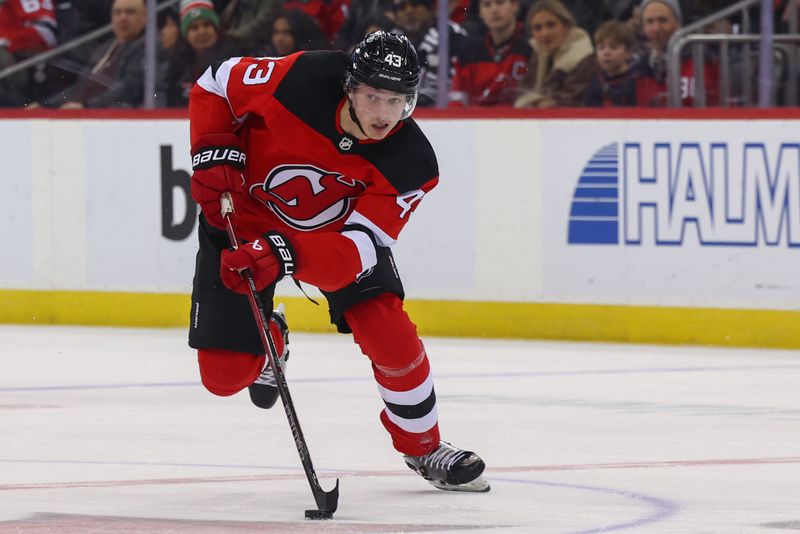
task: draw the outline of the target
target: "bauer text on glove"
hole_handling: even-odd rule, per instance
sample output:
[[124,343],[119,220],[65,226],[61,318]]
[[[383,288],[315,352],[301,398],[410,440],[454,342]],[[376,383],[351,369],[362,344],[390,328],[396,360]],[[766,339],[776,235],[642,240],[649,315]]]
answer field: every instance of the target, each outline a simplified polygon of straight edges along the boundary
[[230,192],[233,198],[234,210],[238,200],[244,196],[244,177],[242,173],[245,169],[246,159],[244,152],[240,149],[238,136],[232,134],[213,134],[202,137],[193,147],[192,156],[193,173],[191,183],[192,198],[199,204],[203,213],[210,224],[221,229],[225,229],[225,223],[220,212],[220,198],[223,193]]

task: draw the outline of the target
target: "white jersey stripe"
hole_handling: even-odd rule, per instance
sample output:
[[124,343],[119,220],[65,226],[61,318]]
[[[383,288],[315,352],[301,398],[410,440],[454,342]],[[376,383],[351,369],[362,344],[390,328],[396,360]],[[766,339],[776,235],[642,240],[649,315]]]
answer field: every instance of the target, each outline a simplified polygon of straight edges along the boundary
[[[217,69],[215,74],[212,74],[212,70],[210,66],[198,80],[197,84],[205,90],[211,93],[226,99],[230,108],[230,103],[227,94],[228,83],[232,69],[239,63],[242,57],[233,57],[222,63]],[[231,107],[231,111],[237,122],[242,122],[245,117],[240,117],[235,115]]]
[[353,241],[358,250],[361,262],[361,271],[357,274],[360,275],[377,264],[377,256],[374,244],[371,238],[364,231],[356,230],[342,232],[342,235]]
[[222,89],[219,86],[217,82],[213,76],[211,67],[206,69],[206,70],[197,81],[197,84],[201,87],[206,91],[226,99],[226,96]]
[[387,234],[374,223],[367,218],[356,211],[353,211],[345,222],[345,227],[349,224],[362,225],[368,228],[373,234],[377,242],[380,246],[389,247],[397,241]]
[[378,384],[379,391],[381,396],[385,402],[398,405],[413,406],[425,401],[430,396],[433,389],[433,381],[430,372],[422,384],[411,390],[403,392],[398,392],[390,390]]
[[426,432],[435,426],[438,421],[438,411],[435,405],[434,408],[424,417],[416,419],[408,419],[397,416],[388,409],[384,409],[384,412],[390,420],[402,429],[408,432],[417,433],[421,433]]
[[49,23],[35,22],[32,25],[34,29],[40,36],[47,45],[49,47],[54,47],[57,43],[56,35],[53,29],[55,26],[55,20],[49,18],[45,20]]

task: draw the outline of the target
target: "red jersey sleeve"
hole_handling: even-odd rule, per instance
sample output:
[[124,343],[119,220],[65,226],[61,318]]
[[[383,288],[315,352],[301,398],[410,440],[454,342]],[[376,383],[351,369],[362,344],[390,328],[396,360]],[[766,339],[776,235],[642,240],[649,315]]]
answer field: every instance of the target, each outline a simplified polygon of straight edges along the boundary
[[236,57],[208,68],[198,80],[190,94],[189,110],[192,147],[202,137],[209,134],[232,133],[240,126],[251,113],[258,113],[267,121],[277,109],[273,96],[276,88],[301,53],[297,53],[283,58],[262,57]]
[[55,46],[57,25],[51,0],[9,0],[5,3],[0,2],[0,43],[4,42],[11,53],[28,50],[33,51],[42,51]]

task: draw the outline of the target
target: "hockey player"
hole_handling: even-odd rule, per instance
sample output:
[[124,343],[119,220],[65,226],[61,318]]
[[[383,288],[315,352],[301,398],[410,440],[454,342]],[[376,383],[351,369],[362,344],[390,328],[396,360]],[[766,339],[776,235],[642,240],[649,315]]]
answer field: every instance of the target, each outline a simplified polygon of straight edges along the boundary
[[[301,52],[282,58],[234,58],[206,71],[192,91],[189,108],[193,162],[192,196],[201,206],[198,257],[194,285],[189,343],[197,349],[202,382],[210,392],[227,397],[247,387],[255,405],[270,408],[278,396],[250,310],[240,272],[250,268],[265,309],[272,309],[275,283],[285,275],[319,288],[327,299],[332,321],[341,333],[350,333],[370,361],[385,406],[379,418],[408,465],[440,490],[489,491],[482,460],[473,452],[462,450],[440,440],[435,396],[427,353],[402,305],[404,290],[389,249],[420,202],[438,182],[438,167],[432,146],[410,116],[416,104],[420,70],[416,53],[407,38],[377,31],[365,37],[349,58],[344,52]],[[226,192],[232,193],[236,228],[244,243],[231,252],[220,211],[219,197]],[[285,323],[281,313],[273,313],[269,328],[285,365]]]

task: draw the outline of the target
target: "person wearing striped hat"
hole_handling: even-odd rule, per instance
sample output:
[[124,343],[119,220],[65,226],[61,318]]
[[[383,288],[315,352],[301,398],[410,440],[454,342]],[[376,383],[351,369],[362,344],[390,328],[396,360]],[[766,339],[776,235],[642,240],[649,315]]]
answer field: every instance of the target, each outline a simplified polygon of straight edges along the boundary
[[189,27],[197,20],[205,20],[218,29],[220,25],[219,17],[215,10],[211,0],[181,0],[180,7],[181,33],[186,38]]

